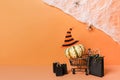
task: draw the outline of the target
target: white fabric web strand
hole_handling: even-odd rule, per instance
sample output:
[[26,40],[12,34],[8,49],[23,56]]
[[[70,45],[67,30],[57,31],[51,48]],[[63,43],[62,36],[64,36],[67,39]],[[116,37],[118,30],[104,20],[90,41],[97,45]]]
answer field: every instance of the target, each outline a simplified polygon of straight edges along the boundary
[[78,20],[85,23],[89,25],[93,25],[94,26],[98,29],[102,30],[103,31],[107,34],[112,37],[112,39],[118,42],[119,44],[120,42],[120,0],[43,0],[43,1],[52,6],[54,6],[60,9],[66,13],[72,16]]

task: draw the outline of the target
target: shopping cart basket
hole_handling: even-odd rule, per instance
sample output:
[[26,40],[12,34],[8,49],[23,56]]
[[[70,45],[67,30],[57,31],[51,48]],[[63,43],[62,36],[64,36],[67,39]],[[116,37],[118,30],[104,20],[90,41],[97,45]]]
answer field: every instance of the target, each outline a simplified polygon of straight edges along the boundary
[[80,72],[78,71],[85,72],[86,75],[90,74],[89,73],[89,67],[88,54],[83,54],[85,55],[81,55],[83,56],[79,58],[75,58],[69,59],[70,64],[72,67],[71,71],[72,71],[73,74],[75,74],[75,72]]

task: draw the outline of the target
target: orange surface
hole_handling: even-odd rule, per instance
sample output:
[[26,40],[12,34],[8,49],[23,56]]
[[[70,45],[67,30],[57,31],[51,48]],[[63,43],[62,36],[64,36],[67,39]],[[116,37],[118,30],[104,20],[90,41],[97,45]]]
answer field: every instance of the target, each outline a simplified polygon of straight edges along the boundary
[[53,63],[51,62],[57,61],[64,62],[68,62],[68,61],[64,54],[64,49],[66,49],[60,46],[62,45],[64,40],[64,36],[66,35],[66,31],[71,27],[73,27],[73,31],[72,32],[73,36],[76,40],[80,40],[79,44],[80,43],[81,43],[87,48],[99,49],[101,52],[101,54],[105,56],[105,64],[120,65],[120,57],[119,59],[120,53],[120,45],[115,42],[108,36],[104,33],[98,30],[94,29],[94,31],[90,32],[86,29],[86,25],[82,23],[79,22],[72,17],[63,13],[63,12],[58,9],[49,6],[45,4],[40,0],[1,0],[0,3],[0,65],[49,65]]
[[120,66],[115,66],[111,65],[113,66],[105,66],[105,76],[101,78],[102,77],[98,77],[91,75],[86,76],[84,72],[77,72],[74,76],[71,71],[70,73],[70,67],[69,70],[69,74],[62,76],[56,77],[52,70],[52,67],[46,66],[42,66],[34,67],[36,66],[32,67],[34,66],[29,67],[31,66],[0,66],[0,80],[120,80],[120,75],[119,77],[120,71]]

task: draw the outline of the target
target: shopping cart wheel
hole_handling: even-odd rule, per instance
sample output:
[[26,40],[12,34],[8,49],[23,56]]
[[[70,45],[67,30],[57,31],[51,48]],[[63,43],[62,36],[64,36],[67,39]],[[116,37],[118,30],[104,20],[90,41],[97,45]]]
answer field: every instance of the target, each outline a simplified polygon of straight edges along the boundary
[[75,74],[75,69],[72,69],[72,74]]
[[85,74],[88,75],[88,69],[85,69]]

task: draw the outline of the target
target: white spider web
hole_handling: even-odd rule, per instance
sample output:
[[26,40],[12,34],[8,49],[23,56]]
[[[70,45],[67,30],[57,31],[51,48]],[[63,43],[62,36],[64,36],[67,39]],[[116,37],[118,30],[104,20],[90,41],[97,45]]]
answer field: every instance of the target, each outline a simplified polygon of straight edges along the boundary
[[113,40],[119,43],[120,43],[120,0],[42,0],[46,3],[52,6],[56,7],[60,9],[66,13],[72,16],[76,19],[89,25],[92,25],[98,29],[102,30],[103,31],[111,37],[112,37]]

